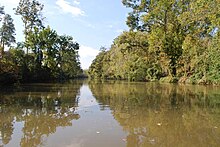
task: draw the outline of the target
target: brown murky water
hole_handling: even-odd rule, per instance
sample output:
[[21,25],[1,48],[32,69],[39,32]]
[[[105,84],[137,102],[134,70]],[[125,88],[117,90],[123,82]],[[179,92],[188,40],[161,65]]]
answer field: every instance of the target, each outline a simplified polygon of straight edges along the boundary
[[24,85],[19,88],[8,88],[0,91],[0,146],[7,147],[36,147],[40,146],[53,147],[136,147],[146,147],[150,146],[169,147],[185,147],[189,146],[210,147],[220,146],[220,87],[205,86],[164,84],[154,83],[132,83],[117,81],[99,82],[89,81],[72,81],[62,84],[34,84]]

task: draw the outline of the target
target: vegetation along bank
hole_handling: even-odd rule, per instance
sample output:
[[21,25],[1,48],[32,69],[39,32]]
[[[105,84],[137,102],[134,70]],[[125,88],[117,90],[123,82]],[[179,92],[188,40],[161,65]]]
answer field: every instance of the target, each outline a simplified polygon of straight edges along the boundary
[[220,34],[219,30],[220,26],[220,1],[218,0],[164,0],[156,0],[152,1],[146,0],[122,0],[123,5],[132,10],[128,15],[126,22],[131,31],[125,31],[115,39],[110,49],[101,48],[101,51],[94,60],[91,65],[88,72],[91,78],[120,79],[127,79],[131,81],[154,81],[177,82],[186,83],[209,84],[220,84]]
[[[38,82],[56,80],[60,80],[78,77],[82,74],[82,70],[80,64],[78,51],[79,49],[79,44],[73,40],[73,36],[64,35],[60,35],[54,30],[49,27],[51,26],[44,26],[44,20],[43,11],[44,5],[40,3],[36,0],[20,0],[19,5],[15,9],[15,14],[21,16],[22,21],[24,26],[24,42],[16,42],[15,37],[15,28],[12,17],[4,11],[4,6],[0,6],[0,24],[1,22],[0,29],[0,85],[11,84],[18,82]],[[6,47],[10,49],[6,51]],[[15,44],[15,46],[11,46]]]

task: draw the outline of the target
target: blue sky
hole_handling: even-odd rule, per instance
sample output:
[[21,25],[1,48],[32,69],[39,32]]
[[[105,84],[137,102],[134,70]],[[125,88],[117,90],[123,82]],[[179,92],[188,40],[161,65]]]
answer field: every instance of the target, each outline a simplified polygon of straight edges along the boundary
[[[87,69],[99,51],[99,48],[102,46],[109,48],[115,38],[123,31],[128,29],[125,22],[127,14],[129,10],[122,5],[121,0],[37,0],[44,5],[45,26],[50,25],[52,29],[56,30],[60,35],[65,34],[73,36],[76,41],[80,44],[80,50],[79,50],[81,65],[83,69]],[[16,35],[17,41],[22,41],[24,37],[22,32],[24,28],[21,20],[19,16],[15,16],[13,10],[18,4],[20,0],[1,0],[0,5],[5,6],[5,11],[13,17],[16,29]]]

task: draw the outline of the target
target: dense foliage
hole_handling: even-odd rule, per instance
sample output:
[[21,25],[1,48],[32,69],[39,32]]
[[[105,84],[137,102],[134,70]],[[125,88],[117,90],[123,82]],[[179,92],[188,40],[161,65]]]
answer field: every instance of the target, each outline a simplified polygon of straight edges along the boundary
[[[44,18],[42,14],[43,6],[42,4],[35,0],[20,0],[19,6],[15,10],[15,14],[20,15],[24,24],[24,30],[25,42],[18,42],[15,47],[11,46],[16,43],[15,36],[15,29],[12,17],[4,12],[4,7],[0,7],[0,19],[2,25],[0,25],[0,85],[6,84],[10,84],[14,83],[18,81],[23,82],[36,82],[52,80],[57,79],[61,80],[69,78],[74,78],[82,74],[82,70],[80,66],[78,50],[79,50],[79,44],[74,41],[73,37],[66,35],[58,35],[56,31],[51,29],[48,25],[48,27],[44,27],[43,23]],[[9,49],[6,51],[5,49],[6,45]]]
[[133,9],[128,15],[126,23],[130,28],[130,32],[124,32],[114,40],[113,44],[109,50],[102,50],[90,66],[89,73],[91,78],[103,78],[126,79],[137,81],[150,81],[158,80],[171,82],[204,83],[202,84],[220,83],[220,64],[219,60],[220,38],[220,34],[219,30],[220,26],[220,2],[217,0],[198,0],[194,1],[190,0],[123,0],[122,3],[127,7]]

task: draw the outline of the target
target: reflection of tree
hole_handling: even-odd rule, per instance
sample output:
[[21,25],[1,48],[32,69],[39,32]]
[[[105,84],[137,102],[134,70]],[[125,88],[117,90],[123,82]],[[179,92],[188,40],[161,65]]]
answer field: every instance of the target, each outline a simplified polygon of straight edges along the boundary
[[11,139],[11,136],[13,133],[14,128],[13,123],[15,120],[24,123],[23,131],[23,135],[19,146],[30,146],[32,147],[42,145],[43,139],[51,134],[56,132],[57,127],[64,127],[72,125],[72,120],[80,118],[79,114],[75,114],[75,107],[78,106],[78,98],[79,90],[83,82],[73,82],[75,83],[62,84],[30,85],[25,86],[18,90],[13,93],[5,93],[0,96],[0,139],[2,139],[2,144],[4,145],[8,144]]
[[23,129],[24,136],[23,137],[21,141],[21,146],[37,146],[41,144],[44,136],[44,134],[46,138],[48,135],[56,132],[56,128],[60,126],[61,127],[70,126],[72,125],[71,121],[74,119],[79,119],[79,115],[74,113],[74,109],[72,108],[58,107],[60,108],[56,108],[56,112],[52,111],[45,111],[47,112],[40,110],[40,111],[36,109],[32,109],[32,111],[27,112],[25,117],[24,115],[24,117],[25,123]]
[[127,147],[144,146],[150,146],[154,145],[159,146],[218,146],[220,142],[219,138],[220,134],[220,121],[219,117],[220,111],[220,102],[219,98],[220,94],[218,90],[212,87],[192,86],[180,86],[168,84],[148,83],[137,83],[115,82],[100,83],[90,82],[89,85],[94,95],[102,106],[109,106],[112,111],[113,115],[123,128],[124,130],[128,132],[127,141]]
[[[0,108],[0,140],[2,143],[3,144],[8,144],[11,139],[11,135],[13,134],[14,127],[13,129],[13,119],[14,121],[13,115],[10,114],[14,114],[10,112],[10,110],[8,111],[1,107]],[[10,113],[9,116],[5,115],[6,113]]]

